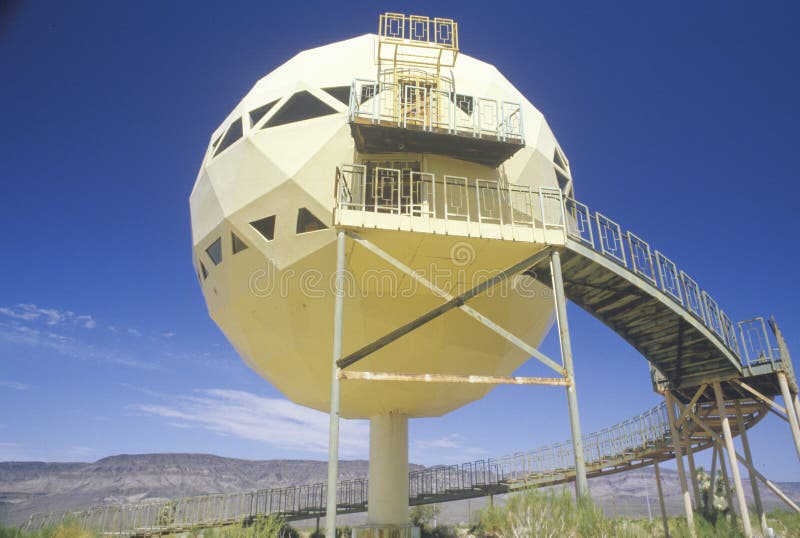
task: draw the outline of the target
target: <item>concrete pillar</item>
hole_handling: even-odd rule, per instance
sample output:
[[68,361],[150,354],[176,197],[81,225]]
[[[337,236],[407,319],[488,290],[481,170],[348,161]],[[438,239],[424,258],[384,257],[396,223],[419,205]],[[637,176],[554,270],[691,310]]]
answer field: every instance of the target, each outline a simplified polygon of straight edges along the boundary
[[409,491],[408,468],[408,416],[391,413],[370,418],[370,443],[368,499],[368,525],[408,525]]
[[683,459],[683,453],[680,433],[677,429],[676,424],[675,403],[672,395],[670,391],[665,391],[666,406],[671,430],[671,434],[674,447],[680,482],[685,512],[687,520],[687,524],[691,537],[695,538],[696,534],[694,524],[694,515],[686,477]]
[[800,424],[798,424],[798,416],[795,409],[794,402],[789,389],[787,380],[784,372],[778,372],[777,375],[787,414],[787,416],[798,456],[800,459]]
[[750,538],[753,536],[749,513],[745,498],[737,459],[728,417],[724,404],[723,393],[719,382],[713,383],[719,415],[722,421],[722,426],[725,443],[731,465],[731,472],[738,501],[740,514],[743,526],[745,537]]
[[654,463],[655,475],[657,485],[657,489],[659,498],[659,502],[662,520],[664,528],[665,538],[670,538],[668,519],[665,504],[662,484],[659,467],[657,462]]
[[746,430],[739,401],[735,401],[735,408],[737,420],[737,425],[748,469],[748,474],[753,494],[754,501],[762,532],[766,536],[768,532],[768,528],[756,477],[752,471],[754,467],[753,461]]

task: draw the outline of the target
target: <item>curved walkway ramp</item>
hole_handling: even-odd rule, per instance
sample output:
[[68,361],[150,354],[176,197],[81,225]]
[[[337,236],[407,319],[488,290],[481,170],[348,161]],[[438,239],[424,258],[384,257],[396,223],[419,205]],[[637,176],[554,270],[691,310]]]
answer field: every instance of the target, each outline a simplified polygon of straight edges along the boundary
[[[320,517],[325,515],[326,483],[236,493],[181,498],[167,501],[148,501],[134,504],[97,506],[84,510],[32,515],[26,525],[26,530],[37,530],[69,520],[77,521],[81,527],[119,536],[159,535],[195,529],[247,523],[272,514],[280,515],[291,521]],[[505,493],[518,489],[567,483],[575,479],[571,440],[527,452],[496,459],[481,460],[458,465],[434,467],[409,473],[410,504],[415,505],[444,502]],[[584,450],[589,476],[602,476],[640,467],[673,458],[674,454],[665,403],[614,426],[584,436]],[[368,479],[357,479],[338,483],[339,515],[367,511]],[[765,405],[755,401],[743,404],[744,427],[749,429],[761,420],[766,413]],[[704,450],[713,444],[709,436],[696,435],[691,440],[694,451]]]

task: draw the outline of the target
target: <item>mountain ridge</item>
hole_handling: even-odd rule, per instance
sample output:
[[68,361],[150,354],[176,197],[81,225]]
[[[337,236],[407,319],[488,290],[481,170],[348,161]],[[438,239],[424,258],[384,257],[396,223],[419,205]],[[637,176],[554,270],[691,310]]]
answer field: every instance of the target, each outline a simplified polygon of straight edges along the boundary
[[[327,461],[282,459],[270,460],[240,459],[201,453],[149,453],[145,454],[121,454],[102,458],[94,462],[0,462],[0,523],[7,525],[23,524],[32,513],[81,509],[100,504],[114,504],[220,493],[229,493],[324,482],[327,478]],[[591,497],[609,513],[648,516],[648,502],[653,515],[657,513],[658,507],[653,468],[643,468],[590,479]],[[661,467],[667,510],[675,515],[682,512],[682,504],[677,471]],[[485,498],[441,504],[443,520],[462,521],[473,510],[485,505]],[[366,477],[368,472],[368,460],[342,460],[339,464],[339,478],[345,480]],[[796,501],[800,501],[800,483],[779,483],[779,487]],[[783,505],[764,487],[760,487],[765,506],[770,509]],[[749,482],[744,479],[747,498],[751,497]],[[410,470],[426,468],[411,463]]]

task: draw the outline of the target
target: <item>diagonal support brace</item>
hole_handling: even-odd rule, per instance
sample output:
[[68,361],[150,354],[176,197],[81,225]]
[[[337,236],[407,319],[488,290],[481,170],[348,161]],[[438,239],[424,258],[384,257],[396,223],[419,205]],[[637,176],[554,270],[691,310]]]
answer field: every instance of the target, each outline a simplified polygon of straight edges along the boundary
[[336,364],[341,368],[346,368],[428,322],[455,308],[459,308],[485,326],[506,339],[562,376],[566,375],[565,369],[537,349],[501,327],[469,306],[465,302],[514,275],[532,267],[550,256],[550,248],[544,249],[499,273],[464,293],[454,296],[446,292],[412,269],[353,231],[347,230],[347,235],[357,243],[447,301],[442,305],[429,311],[421,316],[341,359]]

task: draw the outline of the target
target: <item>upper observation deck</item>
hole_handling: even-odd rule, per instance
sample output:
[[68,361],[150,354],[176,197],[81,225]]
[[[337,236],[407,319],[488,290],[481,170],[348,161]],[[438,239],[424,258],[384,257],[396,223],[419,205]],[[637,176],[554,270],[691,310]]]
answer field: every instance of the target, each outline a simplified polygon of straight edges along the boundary
[[[796,387],[788,352],[775,322],[771,322],[774,336],[771,340],[761,318],[735,324],[708,292],[664,254],[630,231],[625,232],[615,221],[552,188],[537,188],[488,180],[375,167],[368,176],[364,165],[343,165],[336,170],[335,226],[356,229],[388,239],[387,232],[413,232],[420,240],[433,242],[445,237],[467,238],[476,244],[500,244],[520,250],[519,259],[534,249],[551,248],[561,251],[565,295],[617,333],[641,353],[663,378],[660,387],[676,391],[676,396],[710,381],[720,381],[733,396],[743,397],[745,390],[732,380],[746,379],[753,388],[768,396],[779,394],[774,373],[785,372],[791,384]],[[551,286],[550,267],[541,263],[528,274]]]
[[450,69],[449,76],[442,75],[442,68],[454,68],[458,54],[458,27],[454,20],[388,13],[380,17],[378,41],[378,77],[374,79],[356,79],[352,82],[349,104],[349,120],[358,151],[374,153],[405,152],[434,153],[496,167],[525,145],[521,104],[489,95],[474,95],[456,92],[456,82]]
[[521,104],[482,96],[475,96],[456,93],[450,89],[448,79],[441,77],[435,80],[424,72],[410,69],[392,74],[395,78],[388,80],[357,79],[352,82],[349,105],[349,121],[357,149],[361,152],[378,153],[405,152],[434,153],[496,167],[525,145]]

